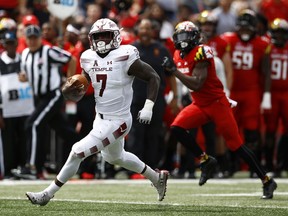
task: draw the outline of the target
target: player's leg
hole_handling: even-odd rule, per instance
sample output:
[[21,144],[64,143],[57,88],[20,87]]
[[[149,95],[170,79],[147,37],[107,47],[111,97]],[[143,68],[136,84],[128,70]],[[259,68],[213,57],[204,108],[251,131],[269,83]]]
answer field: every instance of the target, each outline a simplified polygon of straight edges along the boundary
[[[261,180],[263,184],[263,194],[262,199],[269,199],[273,198],[273,193],[277,186],[276,182],[268,176],[267,176],[266,172],[253,152],[245,145],[243,145],[243,142],[239,134],[237,125],[232,112],[231,108],[227,106],[218,106],[218,112],[213,115],[214,120],[220,132],[223,136],[227,144],[228,148],[232,151],[236,152],[249,166],[253,170],[254,170],[257,175]],[[216,110],[216,107],[213,108]]]
[[91,155],[96,153],[104,148],[102,141],[97,138],[90,133],[84,138],[75,144],[73,146],[68,158],[56,178],[49,186],[39,193],[27,192],[26,195],[33,204],[41,205],[45,205],[49,202],[51,198],[53,198],[55,193],[60,190],[63,185],[74,175],[75,175],[79,168],[81,161],[87,157]]
[[280,116],[280,112],[278,103],[275,103],[272,98],[272,109],[270,110],[266,113],[264,113],[265,130],[264,151],[265,161],[265,165],[266,169],[270,172],[274,172],[274,162],[273,164],[274,157],[276,138],[276,132],[279,125],[278,121]]
[[213,176],[211,175],[215,172],[217,161],[212,157],[207,155],[199,146],[196,142],[196,138],[188,131],[193,128],[197,128],[202,125],[208,122],[209,120],[206,114],[198,107],[192,104],[183,109],[177,116],[173,122],[171,126],[171,131],[176,137],[179,142],[192,152],[195,157],[199,159],[200,163],[201,174],[199,182],[200,186],[206,183],[207,180]]
[[153,185],[154,185],[158,192],[158,200],[161,201],[163,200],[166,193],[167,185],[167,181],[169,173],[168,171],[164,170],[154,170],[142,161],[135,155],[131,153],[124,150],[124,136],[117,138],[114,143],[108,146],[103,150],[101,151],[102,157],[103,155],[104,160],[111,164],[116,165],[118,165],[130,171],[141,174],[151,181]]
[[[282,122],[283,133],[280,137],[280,139],[277,147],[276,164],[276,170],[278,177],[281,177],[281,172],[285,170],[288,171],[288,160],[287,156],[288,148],[288,99],[287,101],[288,95],[288,91],[284,92],[281,92],[281,103],[282,105],[280,109],[281,116]],[[273,103],[272,106],[273,108]]]

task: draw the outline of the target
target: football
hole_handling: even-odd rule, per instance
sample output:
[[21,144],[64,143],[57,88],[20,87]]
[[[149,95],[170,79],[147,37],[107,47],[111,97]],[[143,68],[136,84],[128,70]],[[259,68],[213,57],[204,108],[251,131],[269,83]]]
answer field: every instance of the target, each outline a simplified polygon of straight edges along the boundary
[[63,85],[62,90],[63,95],[66,100],[70,100],[76,102],[78,102],[85,94],[89,85],[89,83],[85,76],[84,76],[80,74],[76,74],[68,78],[65,84]]
[[89,85],[89,83],[85,76],[80,74],[76,74],[72,76],[70,80],[70,82],[75,82],[71,80],[76,80],[75,85],[79,86],[83,84],[84,86],[84,88],[86,91]]

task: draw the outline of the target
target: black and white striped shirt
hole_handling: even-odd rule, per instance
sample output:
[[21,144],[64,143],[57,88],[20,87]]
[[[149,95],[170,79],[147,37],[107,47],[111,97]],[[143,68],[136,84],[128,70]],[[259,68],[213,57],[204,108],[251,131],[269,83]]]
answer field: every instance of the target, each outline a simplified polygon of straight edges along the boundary
[[46,45],[42,45],[40,49],[35,52],[30,52],[29,48],[24,49],[22,53],[21,69],[26,72],[29,81],[32,87],[33,92],[36,97],[42,96],[57,89],[59,89],[62,83],[62,77],[61,66],[66,63],[71,59],[71,54],[68,52],[57,47],[51,47]]

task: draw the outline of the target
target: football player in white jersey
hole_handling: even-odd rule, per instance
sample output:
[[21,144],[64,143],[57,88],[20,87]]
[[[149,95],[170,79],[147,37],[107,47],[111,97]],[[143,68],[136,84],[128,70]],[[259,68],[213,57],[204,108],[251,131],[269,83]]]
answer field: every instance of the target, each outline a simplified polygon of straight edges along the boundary
[[[131,171],[142,174],[153,183],[158,193],[158,200],[163,201],[166,191],[167,181],[169,173],[165,170],[158,171],[153,170],[133,154],[124,150],[124,138],[128,133],[131,127],[132,119],[130,112],[130,108],[133,92],[132,86],[133,80],[136,77],[147,82],[147,98],[143,109],[139,111],[138,119],[142,123],[149,124],[152,117],[153,106],[157,96],[159,86],[160,78],[151,66],[140,60],[138,51],[135,46],[127,45],[120,45],[121,41],[119,28],[112,20],[104,18],[96,21],[91,28],[88,36],[90,41],[91,48],[82,53],[80,60],[81,66],[83,70],[83,75],[93,84],[95,97],[97,114],[94,121],[93,128],[87,136],[73,145],[71,152],[65,164],[56,178],[47,188],[38,193],[28,192],[26,194],[32,204],[41,205],[46,205],[54,195],[77,171],[82,160],[91,155],[100,151],[105,161],[111,164],[118,165]],[[73,80],[68,79],[62,90],[63,94],[67,99],[77,101],[85,94],[85,88],[83,91],[83,85],[75,85]]]

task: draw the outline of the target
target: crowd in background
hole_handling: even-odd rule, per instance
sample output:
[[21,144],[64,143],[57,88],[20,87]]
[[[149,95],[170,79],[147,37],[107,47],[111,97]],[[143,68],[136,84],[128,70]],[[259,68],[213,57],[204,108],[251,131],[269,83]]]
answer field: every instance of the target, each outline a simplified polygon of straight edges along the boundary
[[[235,32],[238,15],[245,9],[249,9],[253,11],[257,20],[255,24],[255,33],[264,38],[268,44],[272,43],[270,34],[271,26],[277,18],[288,22],[288,2],[284,0],[177,0],[79,0],[79,7],[75,14],[63,21],[50,14],[46,7],[45,1],[24,0],[20,1],[11,1],[0,0],[0,30],[1,38],[0,53],[4,53],[8,50],[5,42],[17,40],[16,54],[20,55],[27,46],[24,33],[25,29],[30,25],[37,25],[41,28],[42,44],[59,47],[71,53],[76,59],[76,73],[81,73],[79,58],[82,52],[89,48],[88,33],[94,22],[100,18],[107,17],[115,21],[122,29],[121,34],[122,44],[132,44],[138,48],[142,60],[150,64],[157,72],[161,79],[161,85],[157,101],[154,108],[153,118],[150,125],[139,125],[134,121],[130,134],[126,137],[126,149],[132,152],[151,167],[170,170],[173,178],[195,178],[195,172],[198,162],[192,158],[193,153],[181,146],[169,132],[169,126],[179,111],[191,102],[189,91],[180,84],[166,75],[161,65],[164,56],[172,57],[175,50],[172,38],[175,26],[182,21],[189,20],[198,25],[202,32],[207,32],[203,36],[203,43],[207,43],[215,50],[214,54],[222,62],[226,76],[223,84],[227,95],[234,99],[233,88],[233,71],[238,60],[230,52],[231,47],[228,32]],[[258,156],[268,171],[272,172],[275,176],[280,177],[283,172],[288,170],[288,163],[285,155],[288,151],[288,122],[287,115],[279,111],[279,116],[273,116],[277,121],[265,121],[265,113],[257,120],[259,126],[256,133],[247,132],[239,119],[239,128],[243,130],[243,139],[247,141],[248,145]],[[2,155],[0,159],[0,178],[12,178],[11,170],[25,165],[25,158],[28,152],[23,134],[24,122],[30,111],[18,115],[22,120],[23,128],[11,129],[6,123],[8,117],[1,115],[0,124],[2,135]],[[238,170],[247,170],[247,166],[224,147],[223,140],[212,125],[206,125],[193,131],[197,140],[207,152],[217,158],[219,165],[215,178],[231,177]],[[94,107],[93,90],[90,86],[84,98],[76,104],[70,101],[66,101],[63,112],[80,137],[84,137],[91,130],[95,113]],[[61,139],[52,130],[47,130],[47,143],[43,143],[46,147],[46,164],[42,171],[49,172],[57,172],[67,157],[73,143]],[[114,178],[117,173],[117,168],[103,162],[98,154],[85,159],[78,172],[80,178],[90,179],[97,178]],[[142,82],[136,79],[133,86],[134,94],[131,108],[133,119],[137,118],[136,114],[143,105],[146,92]],[[273,66],[285,74],[283,79],[287,78],[288,60],[287,35],[285,39],[286,59],[283,64],[283,69],[277,64]],[[211,35],[221,38],[209,43],[209,27],[204,27],[205,21],[212,25]],[[245,89],[246,81],[250,79],[249,74],[245,74],[244,80],[238,81],[237,85]],[[3,68],[0,67],[0,89],[3,90]],[[63,83],[67,75],[67,65],[61,69],[63,74]],[[281,89],[281,94],[288,97],[288,87]],[[288,27],[284,22],[283,27],[283,35],[288,34]],[[129,178],[142,178],[134,173],[127,173]],[[246,105],[244,112],[256,107]],[[283,102],[283,110],[288,110],[288,104]],[[20,134],[12,140],[14,132]],[[238,107],[242,107],[242,103],[238,100]],[[271,122],[276,122],[272,129]],[[25,98],[31,98],[28,93]],[[37,178],[46,178],[41,175]],[[249,177],[254,177],[252,172]]]

